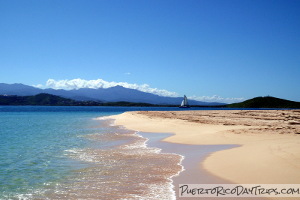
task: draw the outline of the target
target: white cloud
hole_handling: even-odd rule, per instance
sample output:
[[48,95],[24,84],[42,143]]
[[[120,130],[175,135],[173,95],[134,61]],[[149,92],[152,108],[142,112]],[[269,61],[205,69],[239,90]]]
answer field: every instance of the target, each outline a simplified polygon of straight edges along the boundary
[[[65,80],[60,80],[48,79],[48,80],[45,85],[40,84],[36,85],[33,87],[44,88],[61,89],[70,90],[84,88],[90,88],[94,89],[103,88],[108,88],[118,86],[122,86],[126,88],[135,89],[144,92],[155,94],[161,96],[174,97],[178,97],[179,95],[175,92],[171,92],[163,89],[153,88],[152,88],[147,84],[137,85],[139,84],[133,84],[125,82],[109,82],[102,79],[92,80],[86,80],[78,78],[79,79]],[[201,97],[197,96],[193,96],[187,97],[190,99],[199,101],[210,102],[214,102],[231,103],[240,102],[246,99],[242,98],[224,98],[217,95],[213,95],[215,96],[203,96]]]
[[217,95],[212,95],[214,96],[200,96],[202,97],[193,96],[189,97],[189,99],[198,100],[196,101],[212,102],[230,103],[233,103],[240,102],[245,100],[245,98],[227,98],[221,97]]
[[32,85],[33,87],[40,88],[44,88],[44,85],[40,84],[36,84],[38,85]]
[[45,86],[41,85],[42,84],[35,85],[35,87],[42,88],[62,89],[69,90],[84,88],[90,88],[94,89],[103,88],[108,88],[118,86],[122,86],[126,88],[135,89],[144,92],[152,93],[157,95],[164,96],[173,97],[177,97],[178,95],[177,93],[168,91],[163,89],[152,88],[147,84],[137,85],[139,84],[132,84],[125,82],[109,82],[102,79],[92,80],[87,80],[81,79],[77,78],[79,79],[65,80],[60,80],[48,79]]

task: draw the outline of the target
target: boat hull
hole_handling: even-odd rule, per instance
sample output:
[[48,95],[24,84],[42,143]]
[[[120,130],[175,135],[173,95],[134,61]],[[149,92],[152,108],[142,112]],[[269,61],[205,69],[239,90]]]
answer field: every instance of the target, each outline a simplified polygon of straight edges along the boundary
[[181,106],[178,108],[190,108],[190,106]]

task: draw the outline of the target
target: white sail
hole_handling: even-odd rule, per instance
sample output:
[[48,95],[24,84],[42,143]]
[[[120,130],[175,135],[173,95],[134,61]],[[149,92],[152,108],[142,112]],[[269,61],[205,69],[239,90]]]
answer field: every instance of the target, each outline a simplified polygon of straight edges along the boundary
[[186,96],[184,94],[184,98],[182,102],[181,103],[180,107],[189,107],[188,101]]
[[185,101],[184,100],[181,102],[181,106],[184,106],[185,105]]

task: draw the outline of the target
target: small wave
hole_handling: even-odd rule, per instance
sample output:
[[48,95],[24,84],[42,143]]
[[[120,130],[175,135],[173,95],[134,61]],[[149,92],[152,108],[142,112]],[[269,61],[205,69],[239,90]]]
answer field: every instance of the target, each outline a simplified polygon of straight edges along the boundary
[[[111,130],[104,129],[104,132],[92,134],[82,136],[93,143],[92,148],[73,148],[64,151],[67,156],[73,159],[89,163],[85,168],[74,170],[71,176],[67,177],[63,182],[54,186],[46,186],[50,188],[45,193],[37,192],[32,198],[53,199],[99,199],[100,196],[103,200],[114,199],[147,199],[151,200],[162,199],[176,199],[172,178],[184,170],[182,164],[183,156],[171,153],[162,153],[160,148],[150,147],[146,144],[149,140],[135,131],[127,130],[118,126],[114,126],[110,125]],[[111,145],[109,147],[104,145],[105,142]],[[109,123],[104,123],[105,127]]]

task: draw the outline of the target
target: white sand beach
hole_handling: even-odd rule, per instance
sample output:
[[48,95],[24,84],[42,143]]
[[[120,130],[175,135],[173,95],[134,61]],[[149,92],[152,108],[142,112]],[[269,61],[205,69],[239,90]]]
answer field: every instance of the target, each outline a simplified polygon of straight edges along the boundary
[[236,110],[226,111],[214,110],[212,111],[175,111],[177,112],[155,111],[127,112],[119,115],[112,116],[115,120],[116,125],[121,125],[129,129],[145,132],[174,133],[174,135],[165,139],[168,142],[184,144],[236,144],[241,146],[238,147],[213,153],[206,158],[203,163],[199,163],[199,168],[202,167],[209,173],[233,183],[246,184],[250,183],[257,184],[300,184],[300,110],[261,110],[257,111],[243,110]]

